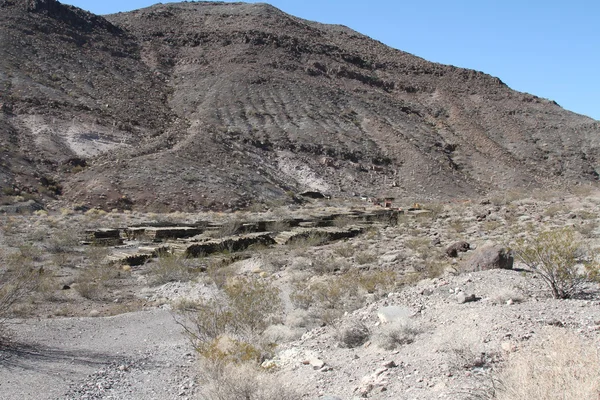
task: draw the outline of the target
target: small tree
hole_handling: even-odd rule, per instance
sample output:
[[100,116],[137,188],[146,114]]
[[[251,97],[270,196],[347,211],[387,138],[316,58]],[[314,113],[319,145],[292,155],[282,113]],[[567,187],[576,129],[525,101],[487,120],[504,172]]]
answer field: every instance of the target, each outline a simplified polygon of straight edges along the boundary
[[535,273],[542,278],[551,290],[554,298],[561,299],[569,298],[581,290],[583,284],[592,281],[597,281],[599,276],[599,269],[595,261],[576,239],[575,232],[570,228],[541,232],[536,238],[529,242],[521,241],[515,249],[516,256]]

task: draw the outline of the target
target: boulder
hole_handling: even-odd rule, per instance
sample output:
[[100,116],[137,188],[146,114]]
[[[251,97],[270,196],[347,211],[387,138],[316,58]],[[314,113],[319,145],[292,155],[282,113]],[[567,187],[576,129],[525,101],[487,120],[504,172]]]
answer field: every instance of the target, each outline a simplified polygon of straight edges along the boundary
[[378,310],[377,315],[381,323],[390,323],[399,321],[404,322],[408,320],[413,314],[411,310],[405,307],[397,306],[388,306],[382,308]]
[[499,245],[489,245],[480,248],[466,261],[464,270],[469,271],[480,271],[494,269],[513,269],[514,258],[512,252],[508,249]]
[[457,257],[459,252],[465,252],[469,250],[470,248],[470,244],[466,242],[462,241],[453,244],[449,246],[446,250],[446,254],[450,257]]

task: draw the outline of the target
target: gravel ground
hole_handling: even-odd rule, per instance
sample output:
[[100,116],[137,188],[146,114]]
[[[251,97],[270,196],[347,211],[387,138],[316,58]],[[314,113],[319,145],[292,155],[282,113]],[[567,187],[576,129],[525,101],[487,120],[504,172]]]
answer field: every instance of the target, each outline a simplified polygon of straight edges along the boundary
[[193,351],[169,311],[158,309],[150,311],[138,312],[103,318],[70,318],[27,321],[12,328],[21,343],[10,350],[0,353],[0,396],[3,400],[22,399],[183,399],[192,396],[195,388],[193,378],[194,360]]

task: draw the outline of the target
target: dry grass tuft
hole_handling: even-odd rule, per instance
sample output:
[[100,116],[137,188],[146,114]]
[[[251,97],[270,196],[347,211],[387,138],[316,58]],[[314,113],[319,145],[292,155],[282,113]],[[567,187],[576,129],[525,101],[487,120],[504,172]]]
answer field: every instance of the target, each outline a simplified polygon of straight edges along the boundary
[[375,341],[377,345],[386,350],[394,350],[399,346],[412,343],[419,332],[419,331],[412,326],[413,325],[406,321],[399,321],[388,324],[384,324],[376,334],[375,337]]
[[202,398],[209,400],[278,400],[282,399],[291,400],[300,400],[302,396],[293,389],[288,387],[282,382],[278,381],[275,377],[256,367],[248,364],[236,365],[224,365],[220,363],[209,362],[205,362],[202,368],[205,380],[204,385],[205,389]]
[[553,329],[543,341],[515,353],[499,376],[499,383],[496,395],[496,400],[581,400],[585,399],[594,400],[600,398],[600,358],[597,347],[572,333],[558,329]]

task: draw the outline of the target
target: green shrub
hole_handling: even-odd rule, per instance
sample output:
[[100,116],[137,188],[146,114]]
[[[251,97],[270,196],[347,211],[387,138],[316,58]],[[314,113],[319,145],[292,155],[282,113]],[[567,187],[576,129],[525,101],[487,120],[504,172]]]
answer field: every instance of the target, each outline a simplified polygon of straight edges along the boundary
[[180,312],[184,317],[182,324],[189,335],[192,343],[201,356],[207,359],[229,363],[252,362],[258,362],[274,349],[270,343],[262,343],[259,339],[260,334],[269,326],[274,323],[279,322],[283,313],[283,307],[279,294],[279,290],[270,283],[256,278],[237,278],[225,284],[221,296],[182,306]]
[[562,229],[542,232],[529,242],[522,241],[517,244],[515,251],[516,256],[546,283],[550,289],[554,298],[561,299],[569,298],[578,293],[586,282],[599,280],[599,269],[592,255],[585,251],[572,228],[564,228]]

